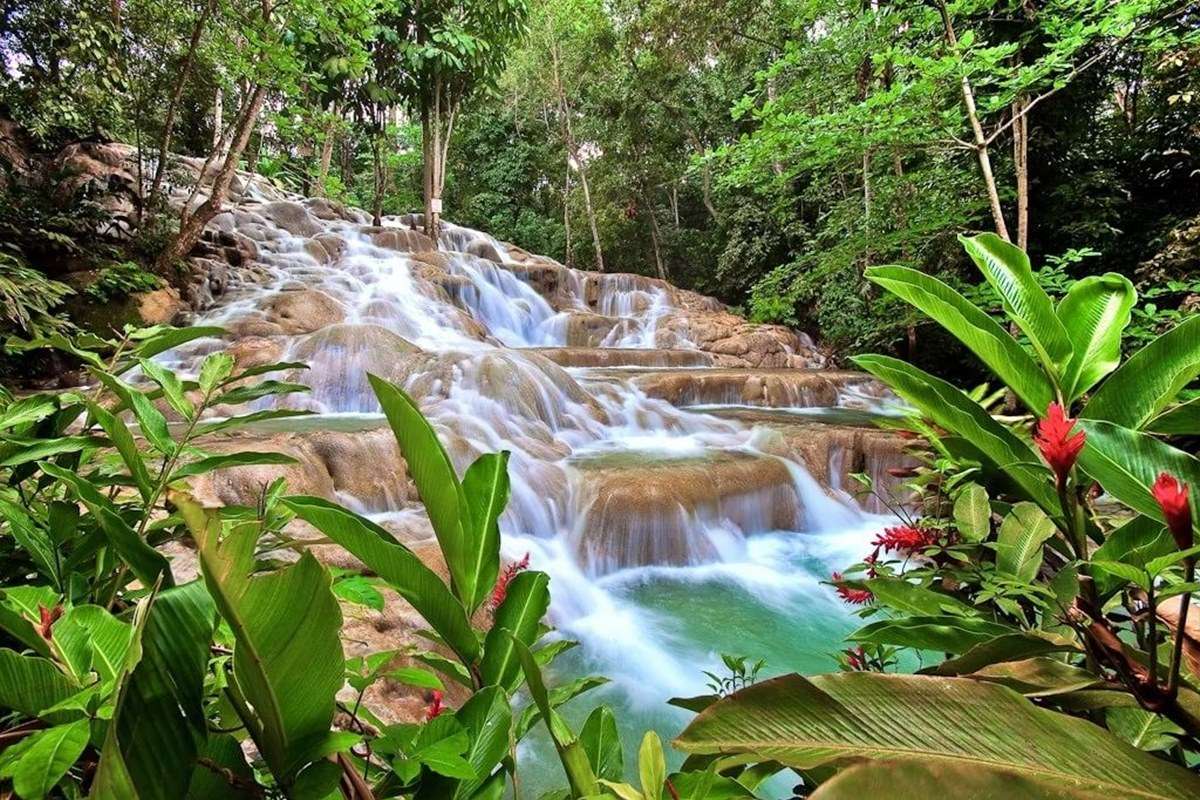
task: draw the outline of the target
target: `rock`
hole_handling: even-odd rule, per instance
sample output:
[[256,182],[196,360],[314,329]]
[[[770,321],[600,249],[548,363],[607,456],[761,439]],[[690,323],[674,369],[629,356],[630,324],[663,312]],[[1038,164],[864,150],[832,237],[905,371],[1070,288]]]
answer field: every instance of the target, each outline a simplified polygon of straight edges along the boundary
[[192,310],[204,310],[211,306],[228,288],[230,276],[228,263],[222,260],[203,257],[191,257],[185,263],[185,271],[181,279],[182,283],[181,297]]
[[600,347],[613,337],[617,338],[636,329],[636,324],[633,320],[581,311],[568,312],[566,327],[566,341],[568,347]]
[[616,379],[624,378],[632,382],[650,397],[665,400],[675,406],[734,404],[773,407],[794,407],[801,408],[838,406],[845,391],[874,383],[869,376],[857,372],[786,369],[676,369],[660,371],[649,369],[638,371],[623,370],[599,375]]
[[364,227],[363,232],[369,235],[371,241],[375,246],[400,252],[418,252],[437,251],[436,245],[423,233],[405,228],[387,227]]
[[322,291],[315,289],[305,289],[297,291],[284,291],[274,296],[263,305],[266,320],[279,325],[283,332],[288,334],[309,333],[342,322],[346,317],[346,309],[341,302]]
[[172,286],[134,295],[138,314],[144,325],[170,325],[186,308],[178,291]]
[[698,367],[711,365],[714,358],[701,350],[629,349],[577,347],[546,347],[533,349],[539,354],[564,367],[617,367],[626,366],[649,367]]
[[469,254],[498,263],[502,263],[503,259],[500,253],[492,243],[481,239],[475,239],[468,244],[465,251]]
[[298,236],[312,237],[324,230],[301,203],[283,200],[264,204],[259,210],[261,215],[289,233]]

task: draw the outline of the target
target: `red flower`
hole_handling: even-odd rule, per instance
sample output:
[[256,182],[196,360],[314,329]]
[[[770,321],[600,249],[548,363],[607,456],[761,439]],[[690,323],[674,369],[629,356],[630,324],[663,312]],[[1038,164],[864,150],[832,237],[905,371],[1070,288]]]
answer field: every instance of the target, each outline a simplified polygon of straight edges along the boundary
[[1159,474],[1152,488],[1152,496],[1161,508],[1168,527],[1180,550],[1189,549],[1193,543],[1192,517],[1189,501],[1189,487],[1168,473],[1163,472]]
[[490,601],[490,605],[493,610],[499,607],[506,598],[509,584],[518,573],[528,568],[530,561],[530,554],[527,552],[522,559],[509,565],[499,577],[494,587]]
[[852,649],[846,649],[842,651],[846,658],[847,664],[851,670],[858,671],[865,671],[868,667],[867,659],[863,648],[860,646]]
[[445,710],[443,704],[443,692],[439,690],[432,690],[428,696],[428,705],[425,718],[427,722],[432,720],[437,717]]
[[876,549],[875,556],[881,550],[885,552],[896,552],[910,554],[924,549],[936,543],[937,537],[934,531],[909,525],[901,525],[887,528],[880,534],[876,536],[872,543]]
[[840,572],[834,572],[831,576],[831,582],[835,584],[836,593],[846,602],[853,605],[862,605],[873,601],[873,593],[866,589],[859,589],[847,586],[841,584],[843,577]]
[[39,604],[38,609],[40,619],[37,629],[43,639],[50,640],[52,633],[52,625],[63,615],[63,606],[57,605],[50,610]]
[[1085,443],[1086,435],[1082,430],[1071,435],[1077,420],[1065,416],[1064,410],[1060,404],[1052,402],[1047,410],[1046,417],[1036,425],[1034,440],[1043,457],[1055,474],[1058,487],[1064,486],[1068,476]]

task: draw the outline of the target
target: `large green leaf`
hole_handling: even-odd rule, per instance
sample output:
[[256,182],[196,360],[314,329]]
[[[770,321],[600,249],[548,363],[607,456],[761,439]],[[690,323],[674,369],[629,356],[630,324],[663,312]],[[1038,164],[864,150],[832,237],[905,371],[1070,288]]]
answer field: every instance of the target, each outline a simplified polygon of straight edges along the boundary
[[[1108,493],[1135,510],[1160,522],[1165,522],[1161,509],[1152,497],[1150,489],[1159,474],[1163,472],[1170,473],[1184,483],[1194,487],[1200,487],[1200,460],[1147,434],[1108,422],[1090,419],[1079,421],[1087,435],[1086,444],[1080,456],[1080,464]],[[1193,495],[1193,507],[1197,501]]]
[[1089,722],[1037,707],[1017,693],[999,685],[963,679],[869,673],[843,673],[805,678],[794,674],[756,684],[720,701],[698,715],[674,743],[687,753],[736,755],[808,769],[824,765],[845,766],[859,761],[914,763],[934,769],[962,767],[980,773],[996,771],[1016,777],[1052,798],[1066,786],[1083,797],[1184,799],[1200,796],[1200,777],[1141,752]]
[[480,656],[479,640],[461,603],[449,590],[441,578],[383,528],[353,512],[323,499],[309,496],[292,496],[285,499],[284,504],[295,513],[359,559],[404,597],[467,666],[473,665]]
[[22,655],[11,649],[0,648],[0,707],[16,710],[28,716],[35,717],[47,709],[70,697],[79,691],[80,687],[71,681],[49,659]]
[[[1000,297],[1005,311],[1027,335],[1048,370],[1053,372],[1072,358],[1073,344],[1063,323],[1057,315],[1050,297],[1038,283],[1032,271],[1028,256],[1019,248],[993,233],[984,233],[972,237],[960,236],[960,241],[985,278]],[[1041,406],[1033,409],[1040,412],[1045,408]]]
[[395,436],[431,522],[452,578],[452,588],[465,605],[470,605],[478,595],[479,571],[481,563],[475,548],[478,544],[468,502],[449,457],[434,431],[413,400],[400,388],[374,375],[367,375]]
[[123,667],[133,632],[129,623],[115,617],[103,607],[85,604],[70,608],[53,627],[53,638],[63,659],[80,683],[91,683],[89,673],[93,670],[106,682],[117,678]]
[[151,502],[154,487],[141,453],[132,434],[122,420],[97,404],[89,402],[88,407],[91,414],[105,432],[123,460],[144,502]]
[[171,477],[172,481],[203,474],[219,469],[226,469],[236,467],[254,465],[288,465],[296,463],[295,459],[285,454],[276,452],[263,452],[241,451],[239,452],[209,456],[191,462],[177,469]]
[[1049,511],[1058,508],[1057,496],[1044,471],[1036,467],[1038,459],[1029,446],[956,387],[900,360],[880,355],[865,355],[852,358],[855,364],[879,378],[904,399],[911,403],[936,424],[966,439],[997,468],[1007,473],[1027,497]]
[[1067,651],[1079,651],[1079,645],[1063,637],[1051,634],[1036,634],[1032,632],[1015,632],[1000,636],[977,645],[955,658],[946,660],[935,666],[921,671],[944,676],[954,676],[974,673],[991,665],[1004,662],[1020,660]]
[[259,531],[255,523],[237,525],[222,537],[222,521],[183,497],[175,500],[196,541],[202,574],[210,595],[234,634],[233,678],[257,718],[256,744],[277,780],[287,786],[329,735],[336,692],[343,686],[344,660],[339,636],[342,620],[340,609],[331,591],[329,572],[306,551],[296,563],[272,572],[256,574],[254,553]]
[[1107,535],[1104,542],[1092,555],[1092,573],[1096,589],[1101,599],[1106,599],[1127,585],[1127,579],[1114,575],[1096,562],[1116,562],[1131,565],[1141,570],[1154,559],[1173,553],[1178,547],[1161,521],[1139,514]]
[[958,494],[953,507],[953,514],[960,536],[967,541],[976,542],[984,541],[990,534],[991,507],[987,490],[977,483],[970,483]]
[[1059,304],[1056,312],[1071,340],[1074,352],[1062,372],[1062,390],[1069,403],[1093,387],[1096,383],[1115,369],[1120,362],[1122,333],[1129,324],[1137,295],[1132,283],[1125,277],[1116,273],[1107,273],[1103,275],[1091,275],[1074,283]]
[[895,266],[868,268],[866,276],[927,314],[944,327],[980,358],[1033,411],[1042,414],[1054,397],[1054,387],[1033,358],[1014,338],[989,316],[940,280],[913,269]]
[[167,421],[161,412],[153,405],[148,397],[142,392],[100,369],[93,369],[92,373],[121,401],[119,409],[128,409],[132,411],[142,434],[155,449],[164,454],[173,454],[176,446],[169,432]]
[[82,754],[89,740],[89,724],[87,719],[81,719],[73,722],[37,732],[13,770],[13,789],[19,797],[35,800],[46,796]]
[[470,735],[471,742],[464,756],[479,778],[464,780],[458,785],[453,794],[454,800],[465,800],[474,796],[496,767],[507,754],[511,746],[512,714],[510,702],[506,692],[496,685],[484,689],[472,696],[455,715]]
[[492,627],[487,635],[480,671],[483,685],[499,685],[510,691],[515,689],[521,667],[512,646],[514,638],[530,647],[537,638],[541,621],[550,605],[549,577],[544,572],[525,572],[517,575],[510,582],[505,600],[496,611]]
[[947,616],[913,616],[869,623],[846,637],[861,644],[890,645],[938,652],[963,653],[978,645],[1011,632],[1012,628],[977,617]]
[[462,487],[470,512],[470,519],[474,529],[472,533],[472,563],[469,567],[475,582],[474,598],[466,599],[469,612],[474,612],[489,596],[498,576],[500,536],[498,520],[507,503],[509,494],[509,480],[507,470],[509,451],[481,455],[469,468],[463,478]]
[[611,709],[606,706],[599,706],[593,710],[586,720],[580,732],[579,741],[586,754],[593,771],[598,778],[611,781],[620,781],[624,775],[623,752],[615,717]]
[[970,616],[978,615],[976,609],[952,596],[910,582],[902,578],[882,576],[865,581],[864,585],[875,595],[876,603],[906,614],[933,616],[949,613],[957,615]]
[[46,462],[41,462],[40,467],[47,474],[68,485],[96,519],[98,526],[109,542],[145,587],[154,586],[161,575],[164,586],[173,586],[173,578],[168,559],[141,538],[120,514],[116,506],[91,483],[74,472]]
[[910,761],[873,761],[850,767],[819,786],[811,796],[811,800],[863,800],[867,798],[925,798],[944,797],[977,800],[1108,800],[1112,799],[1068,785],[1057,785],[1003,769],[981,769],[969,764],[922,764]]
[[207,738],[207,726],[204,708],[204,682],[216,617],[216,609],[201,580],[163,592],[152,599],[141,634],[142,657],[124,679],[102,749],[98,776],[96,797],[127,798],[131,800],[173,800],[184,796]]
[[1176,398],[1179,392],[1200,373],[1200,316],[1193,316],[1156,338],[1133,355],[1102,384],[1081,412],[1083,418],[1108,421],[1130,428],[1141,428]]
[[1200,435],[1200,396],[1167,409],[1158,415],[1147,425],[1146,429],[1156,433],[1171,435]]
[[1035,503],[1022,502],[1016,504],[1002,522],[997,536],[996,547],[996,567],[999,572],[1010,576],[1021,582],[1030,582],[1035,578],[1042,563],[1043,544],[1057,532],[1055,525]]

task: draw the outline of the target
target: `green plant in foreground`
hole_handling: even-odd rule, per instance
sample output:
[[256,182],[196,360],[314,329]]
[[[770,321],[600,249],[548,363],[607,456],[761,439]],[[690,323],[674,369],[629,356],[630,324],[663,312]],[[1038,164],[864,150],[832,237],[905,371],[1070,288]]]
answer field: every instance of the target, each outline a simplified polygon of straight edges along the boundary
[[[985,363],[1025,407],[1030,416],[993,417],[981,392],[969,394],[898,359],[872,355],[854,359],[912,405],[913,414],[900,425],[921,436],[924,463],[911,483],[924,515],[883,531],[868,556],[836,581],[843,596],[861,600],[865,626],[854,632],[844,674],[774,678],[710,703],[675,742],[685,752],[735,763],[783,764],[798,771],[820,799],[870,796],[918,797],[938,792],[962,796],[1186,798],[1200,794],[1200,779],[1190,771],[1200,757],[1200,690],[1181,657],[1194,578],[1195,491],[1200,490],[1200,460],[1171,444],[1171,435],[1200,432],[1194,403],[1176,399],[1200,371],[1200,319],[1187,320],[1121,361],[1121,340],[1136,299],[1132,285],[1120,275],[1093,276],[1072,284],[1056,307],[1039,284],[1023,252],[991,234],[962,240],[1028,345],[944,283],[907,267],[873,267],[866,276],[936,320]],[[885,674],[878,653],[900,651],[922,665],[916,675]]]

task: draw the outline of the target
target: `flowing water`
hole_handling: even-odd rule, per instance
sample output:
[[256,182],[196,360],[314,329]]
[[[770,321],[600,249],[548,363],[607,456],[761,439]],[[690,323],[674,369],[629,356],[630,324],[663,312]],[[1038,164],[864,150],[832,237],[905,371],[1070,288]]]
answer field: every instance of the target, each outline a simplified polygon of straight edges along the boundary
[[[481,452],[510,449],[511,502],[501,521],[504,555],[513,560],[530,553],[532,566],[551,575],[552,619],[560,635],[581,643],[554,666],[553,682],[598,673],[612,682],[568,705],[567,717],[577,723],[600,701],[615,706],[630,748],[636,748],[642,730],[653,726],[667,739],[678,733],[690,715],[666,705],[668,698],[705,693],[705,670],[721,673],[721,652],[766,659],[764,674],[828,671],[853,620],[822,579],[859,556],[882,518],[861,508],[844,487],[843,450],[831,446],[824,475],[815,475],[780,430],[799,421],[813,438],[822,425],[868,426],[875,399],[862,378],[841,378],[834,393],[817,400],[802,387],[754,405],[718,383],[730,378],[677,329],[665,338],[659,326],[680,308],[670,287],[637,276],[599,275],[555,267],[553,292],[528,280],[528,259],[479,232],[447,225],[437,253],[413,254],[406,219],[385,219],[385,230],[367,227],[354,213],[320,220],[297,204],[259,203],[225,216],[223,226],[257,240],[258,265],[196,322],[228,326],[235,340],[203,340],[165,357],[187,372],[205,352],[227,347],[239,357],[307,361],[310,371],[286,376],[310,384],[312,392],[286,401],[319,414],[281,427],[294,432],[367,430],[379,424],[379,409],[365,379],[368,370],[403,384],[431,419],[461,472]],[[387,487],[367,493],[340,489],[336,498],[392,527],[420,521],[420,509]],[[528,794],[563,783],[551,750],[539,732],[520,751]],[[587,346],[579,348],[578,331],[607,319]],[[392,480],[385,464],[367,466],[374,484]],[[889,463],[868,461],[866,468],[879,472]],[[654,389],[683,382],[684,391]]]

